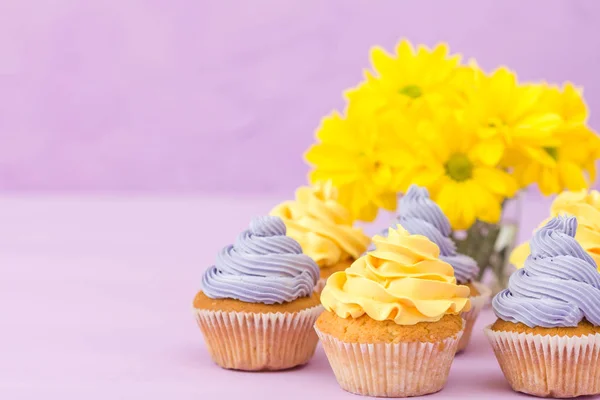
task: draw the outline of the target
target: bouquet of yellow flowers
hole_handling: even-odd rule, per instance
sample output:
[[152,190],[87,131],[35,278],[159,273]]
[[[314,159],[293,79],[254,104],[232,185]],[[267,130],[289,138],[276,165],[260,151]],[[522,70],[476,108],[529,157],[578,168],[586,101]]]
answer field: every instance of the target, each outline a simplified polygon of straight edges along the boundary
[[[467,231],[467,240],[459,241],[459,246],[481,249],[493,245],[493,240],[484,238],[499,233],[494,227],[500,220],[504,205],[523,188],[535,183],[544,195],[587,188],[595,178],[595,162],[600,156],[600,139],[587,124],[588,111],[580,89],[568,82],[559,87],[544,82],[521,83],[514,72],[504,66],[485,74],[473,60],[463,65],[460,55],[450,55],[447,44],[439,44],[432,49],[422,46],[415,48],[406,40],[401,40],[393,55],[376,46],[370,52],[372,68],[365,71],[364,81],[345,93],[346,107],[343,113],[335,112],[324,118],[316,133],[317,142],[306,152],[305,158],[312,168],[309,178],[312,182],[329,180],[338,189],[340,202],[348,208],[356,220],[372,221],[380,209],[395,210],[398,196],[412,183],[427,187],[434,201],[442,208],[456,231]],[[483,265],[489,261],[489,254],[471,254]]]

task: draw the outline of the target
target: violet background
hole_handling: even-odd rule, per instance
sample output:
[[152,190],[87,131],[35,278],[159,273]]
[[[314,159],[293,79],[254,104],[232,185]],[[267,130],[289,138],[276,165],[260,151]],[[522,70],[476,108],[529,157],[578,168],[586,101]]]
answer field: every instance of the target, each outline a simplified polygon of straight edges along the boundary
[[[301,158],[321,117],[342,104],[341,91],[357,82],[368,63],[368,48],[377,43],[391,49],[400,37],[431,45],[443,40],[487,69],[506,63],[527,80],[572,81],[584,86],[591,110],[600,106],[600,2],[596,0],[456,0],[452,1],[232,0],[0,0],[0,193],[0,344],[0,393],[1,399],[105,399],[110,398],[179,399],[224,398],[264,399],[355,398],[338,387],[321,348],[306,367],[278,374],[243,374],[214,367],[190,314],[190,302],[199,288],[202,271],[213,262],[215,253],[245,227],[252,215],[262,215],[304,181],[307,169]],[[480,318],[469,352],[456,359],[446,390],[433,396],[439,400],[473,398],[504,399],[520,397],[509,388],[480,329],[494,319],[489,309]],[[523,204],[519,241],[523,241],[546,215],[550,201],[531,192]],[[367,230],[371,233],[388,224],[392,215],[384,213]],[[201,194],[197,196],[158,196],[154,194]]]
[[231,1],[104,0],[100,1],[51,0],[0,0],[0,190],[34,192],[217,193],[287,193],[305,181],[307,169],[301,158],[322,116],[343,105],[341,92],[361,79],[361,70],[368,66],[368,48],[376,43],[391,49],[400,37],[430,45],[446,40],[454,51],[476,59],[487,70],[504,63],[517,71],[524,80],[572,81],[585,87],[590,109],[600,107],[600,28],[600,1],[507,0],[411,1],[281,1],[271,0]]

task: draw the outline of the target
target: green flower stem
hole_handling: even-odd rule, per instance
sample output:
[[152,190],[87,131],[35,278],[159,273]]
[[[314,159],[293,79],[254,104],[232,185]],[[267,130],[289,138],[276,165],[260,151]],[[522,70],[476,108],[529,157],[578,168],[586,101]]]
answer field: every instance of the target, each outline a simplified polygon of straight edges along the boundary
[[481,280],[486,269],[489,267],[496,269],[494,264],[496,264],[494,257],[494,249],[500,230],[500,226],[491,224],[481,223],[483,225],[480,231],[486,231],[485,237],[482,233],[481,245],[475,258],[480,268],[480,271],[478,276],[478,280]]
[[[503,220],[495,224],[486,223],[481,221],[477,221],[467,230],[463,232],[455,232],[453,236],[457,245],[457,252],[471,256],[477,263],[479,268],[478,279],[482,279],[488,268],[492,270],[495,280],[492,281],[493,289],[496,292],[506,287],[512,268],[509,261],[511,253],[514,247],[518,231],[518,220],[520,216],[520,210],[517,203],[503,216]],[[502,203],[503,212],[506,212],[507,200]],[[457,236],[463,238],[457,240]],[[513,215],[516,210],[517,215]]]
[[470,256],[477,262],[479,269],[478,280],[481,280],[488,267],[492,267],[498,276],[498,270],[502,268],[503,260],[496,260],[503,257],[495,257],[494,251],[494,247],[501,229],[500,225],[476,221],[466,232],[466,237],[461,240],[456,240],[457,248],[459,252]]

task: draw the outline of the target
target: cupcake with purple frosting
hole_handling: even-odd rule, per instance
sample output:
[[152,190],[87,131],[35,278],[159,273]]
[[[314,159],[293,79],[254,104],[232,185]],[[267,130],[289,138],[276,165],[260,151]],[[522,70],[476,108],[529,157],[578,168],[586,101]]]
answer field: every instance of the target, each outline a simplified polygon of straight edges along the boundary
[[281,370],[307,363],[314,353],[318,339],[313,329],[316,319],[322,311],[319,299],[313,291],[319,277],[319,268],[311,258],[303,254],[299,243],[286,235],[286,226],[279,217],[258,217],[251,221],[249,228],[240,234],[234,244],[224,247],[217,256],[215,264],[206,271],[202,280],[202,289],[194,299],[194,312],[212,358],[222,368],[244,370]]
[[457,351],[463,351],[469,343],[473,327],[481,309],[489,300],[491,292],[487,287],[476,281],[479,269],[475,260],[468,256],[457,253],[456,246],[450,236],[452,231],[449,221],[439,206],[430,199],[427,189],[413,184],[400,201],[398,215],[393,225],[400,224],[410,233],[426,236],[439,247],[441,260],[446,262],[452,266],[458,284],[468,286],[471,291],[471,310],[461,314],[466,323],[464,332]]
[[492,304],[498,320],[485,331],[491,343],[504,375],[514,390],[542,397],[557,397],[561,398],[600,394],[600,275],[595,262],[574,238],[577,230],[577,221],[575,217],[560,216],[550,220],[547,224],[536,232],[530,243],[531,252],[522,269],[515,272],[510,278],[508,288],[494,297]]

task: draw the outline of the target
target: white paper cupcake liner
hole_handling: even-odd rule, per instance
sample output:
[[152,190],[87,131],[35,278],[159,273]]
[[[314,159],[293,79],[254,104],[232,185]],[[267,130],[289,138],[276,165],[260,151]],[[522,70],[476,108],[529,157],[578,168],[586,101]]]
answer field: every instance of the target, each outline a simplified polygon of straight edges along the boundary
[[462,331],[455,336],[436,343],[418,342],[394,343],[377,343],[373,344],[344,342],[328,334],[322,332],[315,326],[316,331],[321,341],[333,371],[341,388],[349,392],[365,396],[388,397],[407,397],[423,395],[440,391],[446,383],[450,368],[455,355]]
[[205,339],[211,357],[222,368],[253,371],[260,370],[279,370],[289,368],[307,363],[314,353],[318,340],[313,328],[314,323],[324,309],[319,305],[311,308],[292,313],[264,313],[230,312],[195,309],[194,314]]
[[477,282],[472,283],[477,289],[480,295],[470,297],[471,303],[471,309],[467,312],[460,314],[465,321],[465,329],[458,346],[457,352],[463,351],[469,344],[474,325],[478,317],[481,310],[482,310],[489,300],[492,292],[488,287],[481,283]]
[[600,394],[600,334],[575,337],[532,334],[510,332],[492,331],[488,325],[485,332],[493,348],[501,368],[507,380],[514,390],[541,397],[548,397],[567,398],[588,395]]

